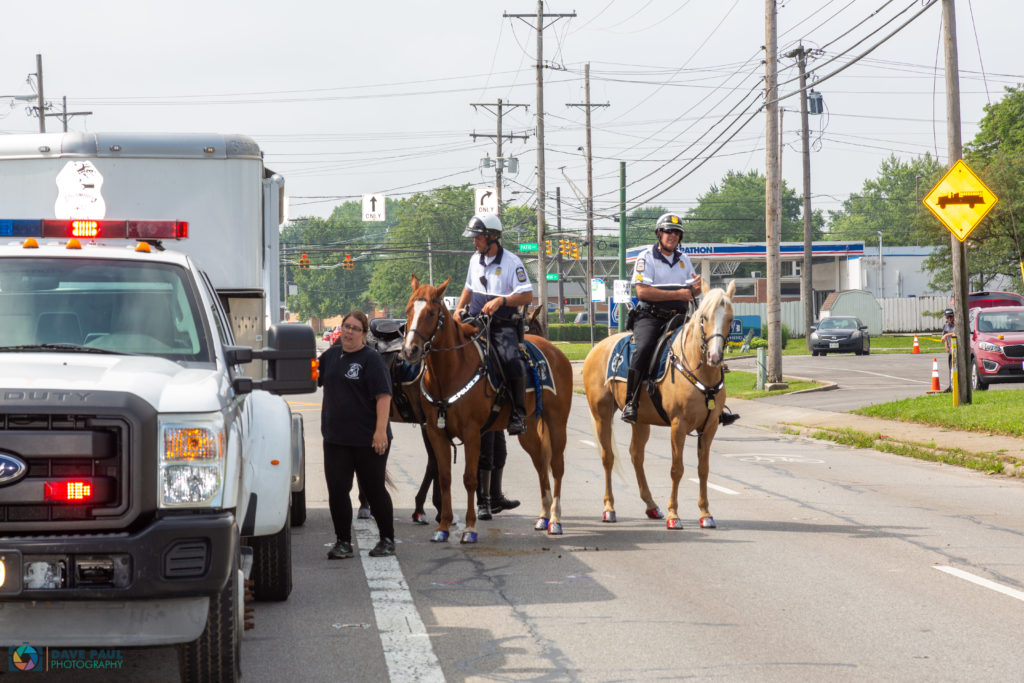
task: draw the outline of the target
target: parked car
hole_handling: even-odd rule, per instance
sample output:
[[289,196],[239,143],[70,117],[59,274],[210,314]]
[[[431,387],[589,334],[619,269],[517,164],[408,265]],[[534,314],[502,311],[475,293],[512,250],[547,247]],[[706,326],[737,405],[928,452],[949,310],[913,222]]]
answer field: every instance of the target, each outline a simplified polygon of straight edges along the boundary
[[[987,308],[999,306],[1024,306],[1024,297],[1017,293],[1000,291],[977,291],[968,293],[968,310],[975,308]],[[950,304],[953,305],[952,299]]]
[[854,316],[830,316],[820,320],[817,325],[812,325],[810,334],[812,356],[824,356],[829,353],[844,352],[852,352],[856,355],[868,355],[870,351],[870,337],[867,326],[858,318]]
[[329,342],[333,331],[333,327],[329,327],[324,330],[322,337],[322,341]]
[[[595,315],[595,325],[609,325],[608,312],[597,312]],[[579,312],[574,319],[574,324],[586,325],[589,324],[588,312]]]
[[1000,306],[973,310],[970,319],[971,383],[974,390],[987,390],[990,383],[1024,382],[1024,306]]
[[342,324],[340,324],[335,326],[331,333],[330,340],[331,346],[339,342],[341,335]]

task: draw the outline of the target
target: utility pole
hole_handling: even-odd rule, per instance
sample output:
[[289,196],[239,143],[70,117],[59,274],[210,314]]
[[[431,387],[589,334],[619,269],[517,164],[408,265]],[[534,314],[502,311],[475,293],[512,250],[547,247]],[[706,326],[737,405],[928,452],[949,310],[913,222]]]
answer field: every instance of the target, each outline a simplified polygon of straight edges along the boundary
[[479,137],[486,137],[496,140],[496,164],[495,168],[496,200],[498,208],[498,217],[501,218],[502,202],[503,170],[505,166],[505,160],[503,156],[502,145],[503,139],[507,138],[510,142],[516,139],[528,140],[528,134],[503,134],[503,108],[513,109],[517,107],[529,107],[525,104],[518,104],[504,103],[500,98],[494,105],[487,103],[470,103],[473,108],[482,107],[490,111],[490,107],[494,107],[497,121],[497,130],[495,135],[474,133],[470,134],[474,141]]
[[[950,167],[962,157],[960,98],[954,0],[942,0],[942,9],[947,118],[947,161]],[[972,394],[969,376],[968,349],[967,345],[968,335],[968,293],[966,252],[963,244],[951,233],[952,271],[955,317],[954,321],[958,351],[956,355],[956,371],[958,375],[958,400],[960,405],[972,403]]]
[[540,318],[542,328],[547,329],[547,310],[548,300],[547,296],[546,275],[547,268],[545,251],[541,246],[545,239],[545,201],[546,197],[545,178],[545,159],[543,89],[543,32],[545,27],[544,20],[549,17],[555,20],[562,18],[571,18],[576,16],[575,12],[568,14],[545,14],[543,10],[543,0],[538,0],[536,15],[503,13],[505,18],[519,18],[525,21],[527,17],[536,18],[537,44],[536,80],[537,132],[537,170],[538,176],[537,199],[538,273],[538,296],[541,309]]
[[57,112],[44,114],[44,116],[57,117],[62,119],[63,125],[63,132],[68,132],[68,119],[73,116],[82,115],[90,115],[94,112],[89,111],[71,112],[67,111],[67,100],[66,96],[62,96],[62,112]]
[[[559,323],[565,323],[564,310],[564,297],[563,256],[561,248],[557,256],[558,290],[558,313]],[[561,204],[561,199],[560,186],[556,186],[556,218],[557,234],[562,235]]]
[[811,348],[810,327],[814,319],[813,282],[812,271],[812,224],[811,201],[811,177],[810,168],[808,108],[806,87],[806,59],[809,51],[799,44],[797,48],[786,54],[787,58],[797,57],[799,74],[803,185],[803,257],[801,271],[801,289],[804,307],[805,339],[808,350]]
[[[626,165],[624,161],[620,161],[620,180],[619,199],[620,203],[619,224],[618,272],[620,281],[627,279],[626,270],[626,262],[625,233],[627,217],[626,210]],[[619,332],[626,332],[626,319],[620,308],[619,323]]]
[[36,74],[37,78],[37,91],[38,101],[37,108],[39,120],[39,133],[46,133],[45,120],[45,107],[43,81],[43,71],[41,54],[36,55],[37,70]]
[[585,65],[584,73],[585,87],[585,102],[581,104],[567,104],[568,107],[581,107],[585,110],[586,146],[587,204],[586,208],[587,252],[586,284],[584,289],[588,304],[588,318],[590,330],[590,340],[592,347],[595,342],[595,311],[592,291],[594,274],[593,269],[594,222],[593,217],[593,186],[592,161],[591,108],[596,107],[608,107],[610,103],[600,104],[590,104],[590,62]]
[[779,162],[779,118],[777,68],[777,29],[776,0],[765,0],[766,24],[765,58],[766,144],[766,248],[768,349],[766,386],[769,390],[783,388],[782,376],[781,321],[779,260],[781,229],[781,202]]

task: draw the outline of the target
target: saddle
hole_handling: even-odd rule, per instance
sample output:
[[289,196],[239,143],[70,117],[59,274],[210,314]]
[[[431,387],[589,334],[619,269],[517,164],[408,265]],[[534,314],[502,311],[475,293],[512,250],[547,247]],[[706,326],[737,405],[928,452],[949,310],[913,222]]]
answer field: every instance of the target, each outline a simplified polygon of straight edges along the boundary
[[[657,341],[648,367],[642,369],[640,383],[645,387],[656,410],[667,425],[670,421],[662,405],[659,387],[671,367],[668,361],[671,346],[676,336],[682,333],[682,326],[687,318],[682,314],[676,314],[671,318]],[[631,331],[616,343],[609,358],[606,376],[608,381],[627,381],[627,374],[635,348],[634,338]]]
[[400,386],[413,384],[419,380],[424,368],[422,363],[411,364],[398,358],[405,334],[405,320],[377,318],[369,321],[369,332],[367,336],[367,344],[381,355],[387,368],[391,374],[392,384],[396,389],[392,396],[392,402],[402,421],[408,423],[420,423],[421,421],[404,391],[398,390]]

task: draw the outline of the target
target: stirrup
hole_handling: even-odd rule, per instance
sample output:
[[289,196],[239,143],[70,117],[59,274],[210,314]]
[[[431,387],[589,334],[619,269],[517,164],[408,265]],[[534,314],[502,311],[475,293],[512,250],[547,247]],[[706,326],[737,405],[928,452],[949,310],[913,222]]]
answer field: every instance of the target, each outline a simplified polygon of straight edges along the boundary
[[628,403],[622,408],[621,420],[629,424],[635,424],[637,420],[637,408],[632,403]]

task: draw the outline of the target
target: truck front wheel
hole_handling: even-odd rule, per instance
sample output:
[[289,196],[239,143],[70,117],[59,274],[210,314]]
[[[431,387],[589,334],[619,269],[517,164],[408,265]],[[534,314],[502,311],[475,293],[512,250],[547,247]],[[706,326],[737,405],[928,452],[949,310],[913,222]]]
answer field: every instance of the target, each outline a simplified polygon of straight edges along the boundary
[[257,601],[286,601],[292,589],[291,532],[290,509],[284,524],[278,533],[269,536],[251,537],[247,539],[247,543],[253,550],[253,565],[251,575],[254,585],[253,591]]
[[241,575],[239,569],[239,559],[236,553],[228,579],[223,589],[215,596],[210,598],[210,605],[205,629],[197,640],[179,646],[180,679],[186,683],[210,681],[233,681],[240,680],[242,609]]

